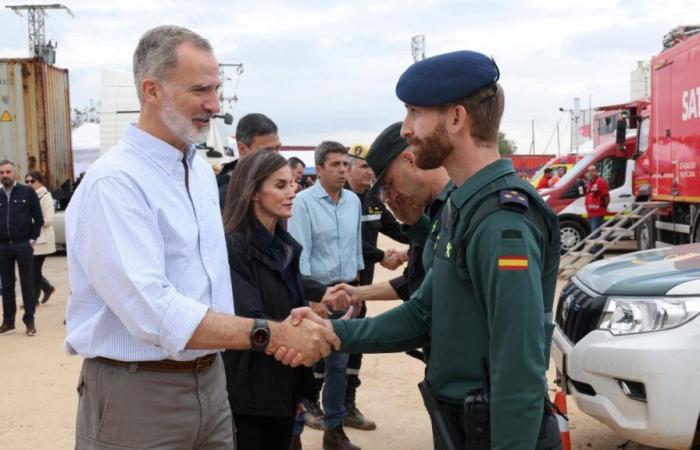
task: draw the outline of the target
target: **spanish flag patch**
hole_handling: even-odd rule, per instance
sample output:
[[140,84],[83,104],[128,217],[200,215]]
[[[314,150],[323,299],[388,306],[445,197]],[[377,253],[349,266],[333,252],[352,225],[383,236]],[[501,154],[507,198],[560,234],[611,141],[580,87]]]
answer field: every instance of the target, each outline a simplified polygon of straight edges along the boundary
[[498,258],[498,270],[528,270],[528,260],[527,256],[502,256]]

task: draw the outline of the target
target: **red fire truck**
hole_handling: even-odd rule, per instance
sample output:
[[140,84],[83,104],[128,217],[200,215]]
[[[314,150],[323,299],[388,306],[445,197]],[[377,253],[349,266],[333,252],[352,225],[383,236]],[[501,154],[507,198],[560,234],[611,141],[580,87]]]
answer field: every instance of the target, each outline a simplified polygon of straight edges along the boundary
[[638,202],[651,200],[669,202],[670,206],[636,227],[635,232],[638,248],[643,249],[700,241],[700,27],[679,27],[664,37],[664,50],[651,61],[651,98],[599,109],[610,111],[610,120],[605,113],[600,118],[607,121],[600,127],[610,125],[614,119],[626,118],[627,126],[637,129],[635,137],[627,133],[617,133],[617,142],[606,139],[594,151],[575,166],[553,189],[540,192],[560,217],[563,251],[573,248],[588,231],[587,223],[582,217],[585,212],[578,184],[587,164],[595,164],[609,183],[611,190],[611,202],[608,208],[611,215],[621,211],[634,200]]
[[679,27],[664,37],[664,50],[651,61],[651,96],[649,108],[641,112],[635,156],[634,193],[637,201],[652,200],[670,202],[671,206],[639,226],[637,233],[638,247],[642,249],[700,241],[700,27]]

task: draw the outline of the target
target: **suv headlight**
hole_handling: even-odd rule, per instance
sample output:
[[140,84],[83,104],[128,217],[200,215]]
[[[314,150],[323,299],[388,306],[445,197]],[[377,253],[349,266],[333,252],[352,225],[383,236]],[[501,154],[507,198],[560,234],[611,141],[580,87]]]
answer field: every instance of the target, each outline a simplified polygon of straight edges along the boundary
[[611,297],[607,303],[599,328],[610,332],[614,335],[621,335],[657,331],[663,330],[679,326],[695,318],[700,312],[700,298],[645,298]]

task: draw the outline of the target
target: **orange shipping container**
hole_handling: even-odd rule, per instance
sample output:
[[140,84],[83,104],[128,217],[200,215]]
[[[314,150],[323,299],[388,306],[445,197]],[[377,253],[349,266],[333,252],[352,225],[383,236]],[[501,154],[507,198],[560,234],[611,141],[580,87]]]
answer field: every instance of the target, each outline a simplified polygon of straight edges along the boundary
[[68,70],[55,67],[37,58],[32,59],[0,59],[0,159],[8,159],[16,163],[21,181],[28,171],[38,170],[45,174],[49,188],[54,189],[66,180],[73,180],[73,168],[71,140]]

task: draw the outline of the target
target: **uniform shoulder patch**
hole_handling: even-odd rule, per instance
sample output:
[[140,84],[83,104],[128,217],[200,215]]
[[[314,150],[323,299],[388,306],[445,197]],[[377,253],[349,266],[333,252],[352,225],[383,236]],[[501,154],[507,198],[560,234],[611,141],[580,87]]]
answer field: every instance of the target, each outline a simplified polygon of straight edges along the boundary
[[529,209],[529,204],[528,195],[523,191],[516,189],[504,189],[499,192],[499,199],[502,206],[510,207],[514,209],[522,210]]
[[497,266],[498,270],[505,271],[509,271],[513,270],[517,271],[522,270],[528,270],[529,264],[527,256],[515,255],[513,256],[500,256],[497,261]]

